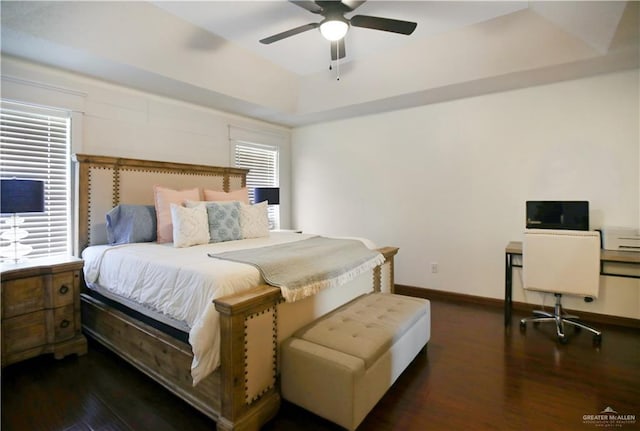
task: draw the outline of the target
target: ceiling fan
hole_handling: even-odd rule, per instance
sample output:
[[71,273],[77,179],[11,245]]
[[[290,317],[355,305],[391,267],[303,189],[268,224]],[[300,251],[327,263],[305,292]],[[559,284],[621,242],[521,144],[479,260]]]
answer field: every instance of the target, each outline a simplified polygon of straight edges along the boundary
[[290,0],[288,1],[310,12],[325,17],[320,23],[309,23],[271,36],[260,40],[260,43],[269,44],[318,27],[323,36],[331,42],[331,61],[346,57],[344,38],[350,26],[384,31],[408,35],[412,34],[418,24],[413,22],[363,15],[355,15],[349,19],[345,18],[344,14],[351,12],[366,2],[365,1],[345,0],[340,1],[334,0],[328,1]]

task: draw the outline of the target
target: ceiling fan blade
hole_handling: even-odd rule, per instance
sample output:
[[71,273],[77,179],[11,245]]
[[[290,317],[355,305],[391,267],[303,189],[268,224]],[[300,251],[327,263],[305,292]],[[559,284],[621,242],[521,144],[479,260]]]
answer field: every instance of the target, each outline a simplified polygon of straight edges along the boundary
[[367,1],[365,0],[360,1],[354,0],[342,0],[342,3],[352,11],[359,7]]
[[344,38],[343,38],[338,41],[332,41],[331,44],[331,60],[334,61],[338,59],[338,58],[343,59],[346,55],[345,47]]
[[289,2],[294,4],[300,7],[305,9],[310,12],[317,14],[321,13],[323,9],[313,1],[303,0],[289,0]]
[[277,41],[284,39],[315,28],[319,27],[319,23],[312,23],[294,28],[289,30],[260,40],[260,43],[265,44],[270,44]]
[[352,26],[391,32],[407,35],[411,35],[417,26],[417,23],[392,19],[361,15],[356,15],[349,20]]

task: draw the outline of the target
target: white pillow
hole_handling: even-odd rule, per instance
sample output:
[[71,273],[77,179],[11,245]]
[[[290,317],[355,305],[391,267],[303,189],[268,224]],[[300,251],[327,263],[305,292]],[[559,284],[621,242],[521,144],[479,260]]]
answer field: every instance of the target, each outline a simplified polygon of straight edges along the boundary
[[269,236],[269,224],[267,210],[267,200],[254,205],[248,205],[241,202],[240,213],[240,225],[243,239]]
[[173,243],[174,247],[187,247],[195,245],[204,244],[208,243],[210,239],[207,212],[205,205],[198,205],[192,208],[186,208],[175,204],[171,204],[171,215],[173,227]]

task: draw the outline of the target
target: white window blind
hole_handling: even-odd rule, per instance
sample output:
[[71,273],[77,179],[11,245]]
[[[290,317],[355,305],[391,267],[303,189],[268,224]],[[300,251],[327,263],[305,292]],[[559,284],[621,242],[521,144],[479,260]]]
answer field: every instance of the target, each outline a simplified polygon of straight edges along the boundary
[[[20,214],[25,220],[23,228],[29,232],[29,236],[20,242],[33,246],[29,257],[46,256],[60,254],[70,254],[70,189],[69,176],[70,144],[70,112],[35,107],[3,101],[0,110],[0,176],[5,179],[28,179],[45,181],[45,212]],[[3,223],[1,228],[5,230],[8,225]],[[2,214],[3,221],[10,216]]]
[[[235,166],[250,169],[247,178],[247,184],[250,201],[253,202],[253,189],[256,187],[278,187],[279,178],[278,159],[278,148],[274,146],[261,145],[257,144],[241,142],[235,142]],[[268,209],[270,223],[272,227],[279,228],[279,217],[278,206],[270,205]]]

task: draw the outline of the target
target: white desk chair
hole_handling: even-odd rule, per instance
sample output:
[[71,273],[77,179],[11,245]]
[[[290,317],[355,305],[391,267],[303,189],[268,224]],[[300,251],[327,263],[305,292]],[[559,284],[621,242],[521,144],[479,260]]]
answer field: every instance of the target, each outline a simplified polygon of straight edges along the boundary
[[531,229],[525,232],[523,244],[523,288],[530,290],[555,293],[556,301],[553,313],[534,310],[534,317],[522,319],[520,323],[521,329],[526,329],[526,323],[556,322],[558,341],[563,344],[567,342],[564,324],[571,324],[576,330],[585,329],[594,334],[594,344],[599,345],[601,341],[601,332],[579,321],[577,316],[564,314],[561,303],[562,294],[567,294],[590,298],[597,298],[599,292],[600,256],[600,242],[599,231],[583,231]]

